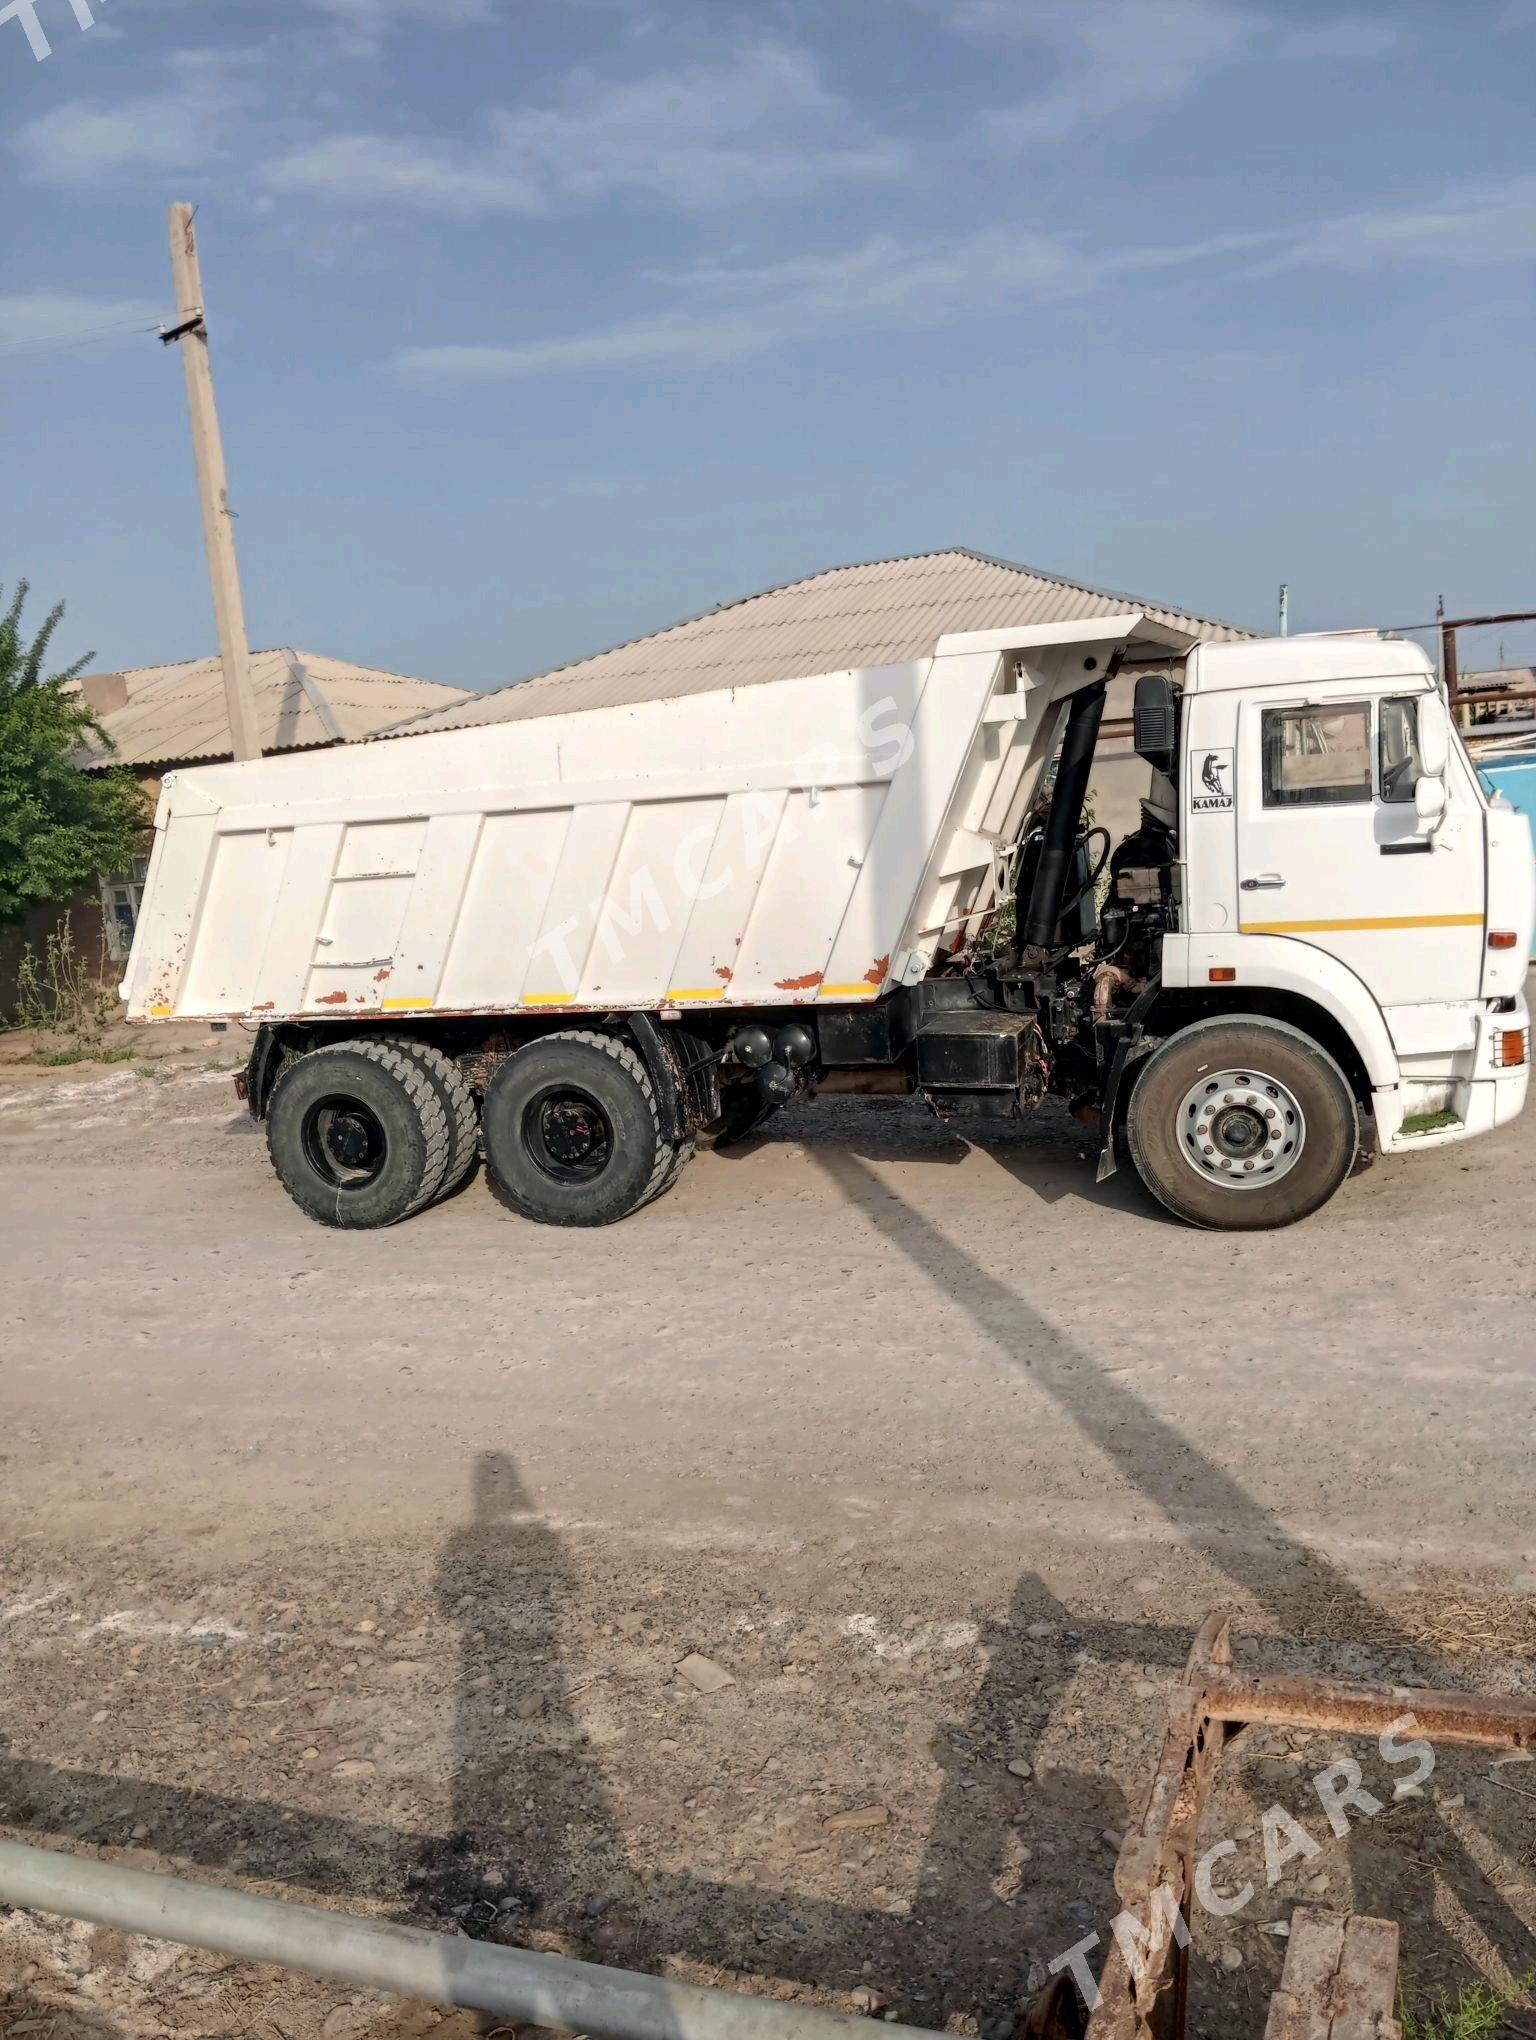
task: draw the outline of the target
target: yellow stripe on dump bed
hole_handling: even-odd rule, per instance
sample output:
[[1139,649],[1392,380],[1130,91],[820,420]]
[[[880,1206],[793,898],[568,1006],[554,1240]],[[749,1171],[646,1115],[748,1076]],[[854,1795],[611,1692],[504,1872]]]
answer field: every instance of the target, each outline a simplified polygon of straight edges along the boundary
[[830,984],[824,983],[820,986],[817,996],[821,998],[876,998],[881,988],[864,981],[851,984]]
[[168,1004],[151,1005],[147,1010],[150,1018],[160,1019],[171,1017],[174,1008]]
[[669,989],[667,996],[668,1001],[675,1003],[721,1000],[724,996],[724,985],[717,985],[708,987],[677,987]]
[[1241,932],[1260,934],[1286,934],[1310,932],[1387,932],[1450,927],[1481,927],[1484,917],[1480,912],[1467,914],[1327,919],[1241,923]]
[[430,1009],[434,1001],[429,996],[417,998],[386,998],[381,1001],[382,1011],[413,1011]]
[[525,995],[521,1002],[524,1007],[550,1007],[574,1004],[574,995],[559,993],[538,993]]

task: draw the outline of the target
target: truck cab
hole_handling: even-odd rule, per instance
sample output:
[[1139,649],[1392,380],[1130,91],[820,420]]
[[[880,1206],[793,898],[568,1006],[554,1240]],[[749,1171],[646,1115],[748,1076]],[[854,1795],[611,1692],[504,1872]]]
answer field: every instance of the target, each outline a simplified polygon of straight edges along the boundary
[[[1526,1096],[1529,1022],[1523,991],[1536,905],[1531,844],[1521,816],[1484,795],[1425,654],[1400,639],[1363,634],[1194,646],[1179,677],[1149,676],[1137,684],[1137,747],[1154,769],[1159,800],[1169,820],[1169,900],[1152,1001],[1137,1026],[1205,1030],[1177,1052],[1192,1074],[1176,1103],[1177,1135],[1153,1144],[1187,1165],[1171,1179],[1169,1202],[1199,1204],[1183,1214],[1217,1224],[1223,1196],[1282,1205],[1284,1179],[1301,1170],[1309,1133],[1303,1102],[1271,1069],[1221,1068],[1197,1084],[1193,1064],[1219,1045],[1212,1028],[1241,1014],[1300,1031],[1340,1069],[1354,1094],[1366,1142],[1385,1154],[1422,1149],[1493,1129],[1519,1112]],[[1134,1105],[1154,1058],[1134,1070],[1131,1119],[1145,1118],[1150,1092]],[[1292,1143],[1259,1140],[1258,1125],[1285,1125],[1301,1131]]]

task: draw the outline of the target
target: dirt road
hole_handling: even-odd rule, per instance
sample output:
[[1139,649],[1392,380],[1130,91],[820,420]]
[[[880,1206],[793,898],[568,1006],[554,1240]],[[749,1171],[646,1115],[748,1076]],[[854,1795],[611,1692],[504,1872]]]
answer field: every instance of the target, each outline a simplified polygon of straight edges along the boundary
[[[1159,1699],[1205,1609],[1227,1601],[1266,1661],[1531,1691],[1534,1119],[1466,1148],[1372,1168],[1307,1226],[1254,1239],[1201,1235],[1167,1222],[1126,1178],[1096,1191],[1080,1130],[1062,1118],[970,1145],[901,1103],[788,1112],[750,1154],[699,1158],[664,1201],[613,1231],[579,1236],[519,1224],[481,1186],[387,1234],[328,1234],[287,1203],[212,1045],[157,1066],[15,1074],[0,1083],[6,1452],[0,1522],[0,1824],[9,1832],[349,1905],[842,2004],[863,1984],[916,2023],[987,2032],[1049,1960],[1112,1916],[1112,1855],[1158,1741]],[[1202,2032],[1255,2032],[1285,1943],[1263,1933],[1301,1895],[1394,1908],[1416,1988],[1462,1965],[1522,1967],[1536,1902],[1529,1801],[1477,1764],[1445,1762],[1433,1797],[1326,1851],[1201,1943]],[[0,1921],[0,2021],[41,2005],[65,2034],[469,2034],[475,2023],[15,1916]],[[1258,1809],[1333,1747],[1268,1739],[1235,1764],[1218,1814],[1251,1841]],[[736,1681],[705,1697],[675,1675],[694,1651]]]

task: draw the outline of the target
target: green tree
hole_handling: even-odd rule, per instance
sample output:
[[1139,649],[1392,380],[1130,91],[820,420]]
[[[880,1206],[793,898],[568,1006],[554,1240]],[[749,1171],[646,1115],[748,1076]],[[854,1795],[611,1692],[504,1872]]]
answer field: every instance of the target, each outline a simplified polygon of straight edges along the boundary
[[86,773],[77,766],[90,735],[108,743],[81,697],[68,688],[90,662],[91,654],[61,672],[44,673],[50,642],[65,611],[56,605],[30,643],[23,636],[22,615],[29,584],[21,580],[0,623],[0,922],[17,919],[34,905],[64,900],[102,875],[128,869],[147,817],[145,800],[133,776],[120,766]]

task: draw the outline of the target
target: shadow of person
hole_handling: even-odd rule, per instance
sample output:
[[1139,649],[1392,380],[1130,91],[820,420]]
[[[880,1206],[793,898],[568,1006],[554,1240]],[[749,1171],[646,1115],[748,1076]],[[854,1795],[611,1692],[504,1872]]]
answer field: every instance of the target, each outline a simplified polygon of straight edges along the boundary
[[[435,1600],[460,1634],[449,1831],[421,1849],[413,1873],[417,1909],[463,1931],[648,1967],[676,1955],[741,1976],[766,1975],[832,1989],[853,1989],[872,1972],[905,2003],[921,1992],[924,2014],[998,2010],[1024,1996],[1030,1955],[1053,1954],[1062,1933],[1053,1919],[1036,1936],[1019,1831],[1008,1824],[1021,1795],[1004,1762],[1036,1747],[1072,1673],[1028,1629],[1072,1630],[1072,1618],[1033,1573],[1020,1580],[1008,1611],[984,1631],[987,1669],[973,1705],[952,1721],[935,1722],[929,1745],[944,1774],[927,1818],[918,1877],[896,1904],[868,1905],[777,1885],[634,1864],[599,1770],[601,1756],[577,1721],[562,1660],[570,1657],[574,1573],[560,1536],[534,1507],[511,1455],[492,1450],[474,1463],[472,1517],[444,1546],[435,1577]],[[1102,1829],[1126,1820],[1118,1786],[1094,1773],[1068,1766],[1049,1776],[1053,1823],[1080,1841],[1084,1859]],[[1014,1919],[1031,1921],[1031,1948],[1022,1950],[1009,1914],[1023,1898]],[[1108,1860],[1094,1861],[1095,1896],[1108,1897]]]
[[475,1460],[471,1518],[443,1547],[433,1592],[439,1609],[459,1630],[449,1832],[429,1845],[412,1876],[429,1910],[454,1918],[469,1935],[520,1938],[532,1927],[568,1934],[581,1932],[589,1900],[599,1903],[601,1869],[623,1860],[623,1845],[590,1747],[571,1710],[560,1660],[559,1629],[572,1594],[569,1567],[560,1538],[531,1504],[514,1461],[506,1452],[489,1451]]

